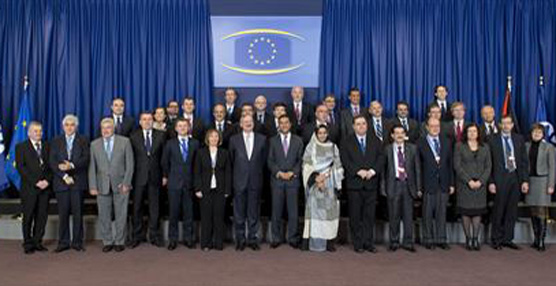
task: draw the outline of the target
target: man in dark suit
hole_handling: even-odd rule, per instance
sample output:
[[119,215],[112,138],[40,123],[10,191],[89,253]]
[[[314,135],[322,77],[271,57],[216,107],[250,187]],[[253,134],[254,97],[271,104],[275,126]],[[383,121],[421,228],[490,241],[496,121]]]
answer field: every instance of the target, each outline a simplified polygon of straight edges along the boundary
[[241,109],[236,103],[237,97],[237,92],[232,88],[228,88],[225,90],[225,94],[224,96],[225,100],[226,120],[228,123],[232,124],[236,124],[239,120],[241,116]]
[[292,126],[296,126],[294,133],[301,135],[306,124],[314,121],[314,106],[308,103],[303,101],[304,95],[304,91],[303,87],[299,86],[294,86],[291,91],[292,103],[288,107],[288,113],[293,122]]
[[442,85],[437,85],[434,89],[434,98],[433,103],[435,103],[441,108],[442,120],[443,121],[447,122],[452,121],[453,117],[451,112],[450,109],[450,104],[447,100],[448,94],[448,89],[446,86]]
[[273,112],[272,117],[265,121],[265,127],[267,138],[271,138],[279,134],[279,123],[278,118],[279,118],[283,115],[287,115],[287,107],[285,103],[281,102],[276,102],[273,106]]
[[170,100],[167,105],[166,109],[167,117],[167,125],[168,129],[174,126],[175,122],[179,116],[179,102],[175,100]]
[[382,144],[367,131],[367,122],[365,116],[360,114],[354,117],[353,122],[353,126],[354,134],[347,137],[342,140],[340,151],[340,155],[345,172],[345,183],[347,190],[349,204],[350,226],[354,248],[356,252],[361,253],[366,250],[373,253],[377,251],[374,245],[374,235],[376,203],[379,179],[384,167],[384,160]]
[[140,128],[133,132],[130,138],[135,160],[135,167],[133,185],[133,241],[130,247],[134,248],[140,245],[140,243],[146,240],[146,231],[144,230],[143,217],[144,202],[147,198],[149,209],[149,217],[148,221],[149,229],[149,240],[153,245],[162,246],[162,237],[159,231],[159,199],[162,182],[161,161],[162,152],[166,141],[166,136],[165,132],[153,129],[153,117],[151,112],[141,112],[139,122]]
[[227,149],[230,137],[234,134],[236,130],[232,124],[226,120],[226,107],[222,104],[216,104],[213,108],[213,116],[214,120],[207,126],[207,130],[211,129],[215,129],[220,133],[222,140],[222,147]]
[[383,108],[382,104],[378,101],[372,101],[368,109],[367,119],[369,128],[370,135],[380,141],[383,145],[387,144],[389,135],[389,123],[383,115]]
[[328,111],[328,115],[329,117],[326,121],[331,124],[336,125],[339,127],[341,122],[339,114],[336,109],[336,99],[334,94],[327,94],[323,101],[323,104],[327,107]]
[[507,247],[513,249],[520,249],[517,245],[512,242],[514,235],[514,229],[518,211],[518,204],[521,192],[527,194],[529,187],[529,166],[528,157],[525,146],[524,139],[518,134],[512,132],[514,124],[511,114],[501,118],[501,132],[492,136],[488,142],[492,158],[492,166],[491,179],[489,185],[489,192],[495,195],[492,216],[492,230],[491,239],[493,248],[498,250],[502,247]]
[[42,240],[45,230],[48,214],[49,193],[52,176],[48,163],[49,155],[49,147],[47,143],[42,140],[42,124],[34,121],[29,123],[28,134],[29,139],[16,145],[16,166],[21,178],[21,198],[23,217],[22,227],[23,235],[23,246],[25,254],[31,254],[37,251],[47,251],[48,249],[42,245]]
[[258,124],[263,127],[263,135],[268,136],[267,122],[273,122],[274,120],[273,116],[266,110],[267,106],[267,100],[265,96],[263,95],[258,95],[255,99],[254,103],[255,111],[254,117]]
[[[59,216],[59,242],[55,252],[59,253],[68,250],[71,242],[71,247],[78,251],[84,251],[83,242],[83,227],[82,210],[84,194],[88,189],[88,169],[90,157],[90,153],[89,140],[84,136],[76,133],[79,122],[77,117],[73,115],[66,115],[62,122],[64,134],[54,138],[51,142],[50,158],[49,159],[50,167],[53,172],[53,188],[56,196]],[[70,234],[69,221],[70,215],[72,215],[73,238],[70,242]]]
[[330,141],[334,142],[335,144],[339,144],[340,136],[340,130],[338,124],[333,124],[328,121],[329,117],[329,111],[327,107],[323,104],[316,106],[315,115],[315,122],[307,124],[305,129],[303,131],[303,141],[304,145],[308,144],[311,138],[314,133],[316,127],[323,125],[328,127],[329,137]]
[[168,248],[170,250],[176,249],[179,238],[179,233],[178,226],[180,213],[182,214],[183,222],[183,228],[182,237],[184,245],[190,249],[195,248],[194,226],[193,215],[193,201],[192,197],[193,187],[193,164],[196,151],[200,148],[200,144],[196,139],[189,136],[189,122],[186,118],[181,118],[176,121],[175,130],[178,136],[169,140],[165,146],[162,155],[163,185],[167,185],[169,194],[170,218],[168,236],[169,241]]
[[451,121],[445,123],[446,133],[447,136],[454,145],[463,141],[465,127],[470,123],[465,121],[465,106],[463,102],[454,102],[451,106],[452,117]]
[[365,112],[361,110],[360,102],[361,98],[360,91],[356,88],[352,88],[349,92],[350,105],[342,110],[340,114],[340,118],[341,124],[340,128],[341,132],[341,138],[349,138],[354,132],[352,123],[354,117]]
[[[264,169],[266,162],[267,154],[266,139],[264,135],[254,132],[254,120],[252,116],[244,115],[240,120],[240,124],[242,131],[230,138],[229,153],[232,160],[233,173],[234,207],[234,216],[236,240],[236,250],[243,251],[246,245],[246,239],[249,246],[256,251],[260,249],[257,234],[259,227],[260,210],[259,207],[260,199],[263,183]],[[245,231],[247,225],[248,231],[247,237]]]
[[[254,107],[252,104],[248,103],[243,103],[241,107],[241,117],[245,116],[249,116],[253,118],[254,130],[254,132],[265,135],[266,129],[264,125],[255,120],[255,112]],[[242,129],[240,123],[238,122],[235,127],[235,131],[236,133],[240,133]]]
[[422,168],[422,172],[424,192],[419,193],[423,198],[423,211],[424,227],[423,242],[426,249],[433,249],[437,246],[445,250],[450,249],[447,243],[446,220],[447,205],[450,195],[454,193],[455,189],[452,158],[452,143],[445,137],[440,135],[441,129],[441,123],[439,119],[430,117],[427,121],[427,136],[420,138],[417,143]]
[[481,110],[481,115],[483,122],[480,126],[481,139],[483,143],[488,142],[489,138],[494,135],[499,133],[499,129],[496,122],[495,121],[495,112],[494,108],[490,105],[485,105]]
[[386,156],[386,167],[381,186],[387,194],[390,232],[390,242],[389,251],[396,251],[400,245],[400,221],[403,217],[404,236],[402,248],[415,253],[413,233],[413,200],[418,198],[418,191],[421,190],[421,170],[419,153],[415,145],[406,141],[407,134],[405,128],[400,124],[396,124],[391,130],[391,136],[394,142],[386,146],[385,150]]
[[[420,134],[420,128],[419,123],[415,120],[409,117],[409,104],[405,101],[398,101],[396,111],[396,116],[391,119],[390,126],[394,126],[399,123],[406,131],[406,140],[410,143],[415,144]],[[389,142],[392,142],[393,139],[390,135]]]
[[282,115],[279,119],[280,129],[280,134],[270,139],[269,146],[268,161],[268,167],[270,171],[272,194],[272,239],[271,248],[276,248],[282,243],[282,219],[284,206],[284,202],[286,202],[288,218],[288,241],[290,246],[295,249],[299,248],[300,235],[299,237],[298,224],[299,219],[298,212],[298,193],[301,183],[301,170],[304,148],[302,140],[299,136],[294,135],[290,132],[291,126],[290,118],[286,115]]
[[[197,140],[197,142],[204,142],[205,125],[203,121],[200,117],[195,117],[194,115],[195,107],[195,103],[194,99],[190,97],[186,97],[183,101],[182,107],[183,111],[183,118],[186,119],[189,123],[188,135],[193,138]],[[176,131],[176,128],[171,129]]]
[[111,111],[112,109],[112,117],[114,121],[115,125],[115,134],[124,136],[128,137],[135,128],[135,122],[133,117],[127,116],[124,115],[125,109],[125,101],[121,98],[114,98],[112,101]]

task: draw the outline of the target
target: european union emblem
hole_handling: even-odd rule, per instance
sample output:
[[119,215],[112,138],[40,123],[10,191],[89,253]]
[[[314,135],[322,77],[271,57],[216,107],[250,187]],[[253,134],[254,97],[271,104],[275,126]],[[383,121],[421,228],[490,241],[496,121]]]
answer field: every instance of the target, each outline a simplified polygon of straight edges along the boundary
[[291,64],[291,47],[290,40],[278,35],[262,35],[254,35],[244,36],[235,40],[235,64],[241,67],[251,69],[274,69],[285,68]]
[[305,63],[292,63],[292,41],[296,40],[305,41],[303,37],[289,32],[273,29],[253,29],[251,30],[246,30],[233,33],[222,38],[222,40],[233,40],[235,52],[234,55],[234,63],[222,63],[222,65],[228,69],[246,74],[259,75],[270,75],[288,72],[300,68]]

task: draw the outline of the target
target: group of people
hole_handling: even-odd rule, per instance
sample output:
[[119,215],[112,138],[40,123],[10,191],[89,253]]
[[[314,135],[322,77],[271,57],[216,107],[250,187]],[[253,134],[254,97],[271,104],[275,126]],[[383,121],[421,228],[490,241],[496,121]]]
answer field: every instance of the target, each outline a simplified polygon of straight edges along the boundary
[[[421,242],[426,249],[449,249],[446,227],[446,216],[449,198],[454,195],[466,238],[465,247],[469,250],[480,250],[481,217],[487,213],[487,194],[494,196],[491,214],[491,246],[498,250],[502,248],[520,249],[513,241],[520,194],[526,194],[526,204],[531,207],[531,218],[535,240],[532,246],[541,251],[545,249],[546,223],[556,175],[554,147],[543,141],[545,129],[537,123],[532,126],[528,140],[513,131],[514,123],[511,116],[504,116],[496,123],[494,108],[486,105],[481,109],[482,124],[465,121],[465,103],[447,101],[448,89],[441,85],[434,88],[434,99],[428,107],[426,120],[420,123],[409,117],[410,107],[407,102],[398,101],[394,118],[384,118],[381,102],[373,101],[368,108],[362,107],[360,90],[350,89],[348,106],[337,112],[335,95],[328,95],[317,107],[303,101],[304,91],[302,87],[291,88],[292,103],[274,102],[271,112],[267,111],[267,100],[262,94],[252,103],[236,104],[237,92],[230,88],[225,91],[225,102],[213,105],[213,120],[206,123],[195,115],[195,101],[191,98],[182,99],[182,115],[178,101],[139,115],[139,128],[132,117],[124,115],[125,103],[120,97],[112,100],[112,114],[99,122],[101,136],[91,142],[78,132],[79,119],[74,115],[66,115],[62,121],[64,133],[48,142],[43,139],[41,122],[30,122],[28,128],[29,139],[16,147],[16,166],[22,178],[23,248],[26,254],[47,250],[42,244],[51,189],[56,196],[59,216],[59,240],[55,253],[72,249],[85,252],[83,237],[83,201],[86,193],[96,197],[103,252],[122,251],[127,247],[134,248],[147,240],[154,245],[174,250],[180,243],[195,249],[197,240],[193,208],[198,203],[200,211],[200,245],[203,250],[223,250],[226,231],[226,206],[232,202],[235,250],[260,249],[260,209],[262,193],[271,192],[271,249],[287,243],[294,248],[317,251],[334,251],[340,216],[339,196],[347,195],[351,242],[356,253],[377,252],[374,235],[377,199],[379,195],[387,196],[389,225],[389,251],[403,249],[415,253],[414,218],[414,201],[422,200],[423,228]],[[163,241],[160,220],[161,197],[167,197],[169,212],[168,242]],[[132,224],[131,242],[125,243],[130,195]],[[299,226],[299,202],[301,193],[305,203],[303,227]],[[148,227],[144,226],[145,205],[148,205]],[[288,228],[283,228],[285,214]],[[403,238],[399,233],[403,222]]]

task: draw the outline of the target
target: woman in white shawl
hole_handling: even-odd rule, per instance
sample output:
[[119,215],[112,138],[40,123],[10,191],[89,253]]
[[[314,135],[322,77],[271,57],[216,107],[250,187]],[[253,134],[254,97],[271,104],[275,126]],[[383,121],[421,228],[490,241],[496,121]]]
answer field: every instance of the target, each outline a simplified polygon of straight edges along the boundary
[[323,251],[336,251],[333,242],[337,235],[339,222],[340,208],[340,204],[336,194],[341,188],[344,171],[341,162],[337,146],[328,139],[328,128],[323,125],[317,127],[309,143],[306,148],[303,158],[303,181],[306,198],[305,219],[303,237],[302,250]]

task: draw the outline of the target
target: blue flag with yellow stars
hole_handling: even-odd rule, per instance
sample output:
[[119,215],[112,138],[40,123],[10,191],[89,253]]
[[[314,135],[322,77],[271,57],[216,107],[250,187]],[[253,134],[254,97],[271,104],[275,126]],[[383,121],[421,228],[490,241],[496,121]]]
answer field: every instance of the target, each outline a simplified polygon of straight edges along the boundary
[[31,121],[32,116],[31,113],[31,107],[30,105],[28,88],[25,88],[25,91],[21,100],[20,105],[17,122],[14,127],[14,131],[12,137],[8,154],[6,158],[5,172],[10,182],[19,190],[21,185],[21,178],[16,168],[15,153],[16,145],[28,139],[28,125]]

